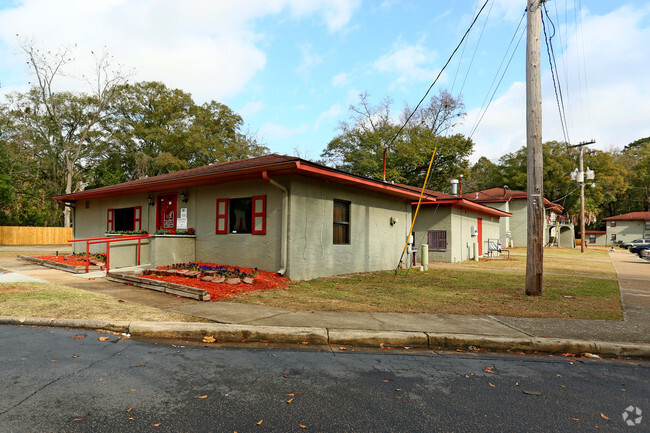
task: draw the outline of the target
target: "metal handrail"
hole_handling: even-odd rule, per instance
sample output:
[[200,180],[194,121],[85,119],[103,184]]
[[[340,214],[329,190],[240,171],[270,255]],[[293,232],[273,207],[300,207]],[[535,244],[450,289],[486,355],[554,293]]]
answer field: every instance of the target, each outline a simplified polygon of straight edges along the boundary
[[138,240],[137,257],[137,265],[140,265],[141,249],[141,240],[151,238],[152,236],[148,234],[141,234],[139,235],[128,235],[104,237],[86,238],[68,240],[68,242],[86,242],[86,273],[89,273],[89,247],[93,244],[97,244],[106,243],[106,273],[108,276],[110,259],[110,242],[116,242],[134,240]]

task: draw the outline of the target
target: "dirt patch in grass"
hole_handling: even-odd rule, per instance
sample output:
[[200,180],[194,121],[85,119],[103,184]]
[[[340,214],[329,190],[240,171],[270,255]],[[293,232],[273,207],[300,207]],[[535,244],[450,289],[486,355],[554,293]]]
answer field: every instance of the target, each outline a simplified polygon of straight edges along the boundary
[[155,308],[120,300],[104,295],[91,293],[87,291],[57,284],[43,283],[5,283],[0,285],[0,315],[14,316],[84,319],[93,320],[119,320],[130,321],[134,320],[155,321],[205,321],[195,317],[169,312]]
[[400,272],[394,280],[392,271],[359,274],[291,283],[285,290],[274,290],[243,294],[233,298],[234,301],[266,305],[301,310],[393,312],[410,313],[482,314],[522,317],[541,318],[545,317],[591,319],[622,320],[622,314],[618,284],[616,280],[557,275],[549,275],[544,278],[544,291],[542,297],[529,297],[525,295],[525,274],[513,272],[501,272],[490,270],[433,269],[427,272]]
[[4,285],[0,285],[0,296],[5,295],[30,292],[31,288],[30,287],[10,284],[2,284]]

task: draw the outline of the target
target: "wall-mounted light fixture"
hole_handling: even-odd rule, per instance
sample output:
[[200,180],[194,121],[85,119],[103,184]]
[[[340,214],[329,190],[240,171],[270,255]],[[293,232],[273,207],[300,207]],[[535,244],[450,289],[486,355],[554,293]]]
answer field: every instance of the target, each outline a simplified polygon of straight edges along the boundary
[[147,201],[148,201],[148,205],[150,206],[154,206],[155,205],[155,201],[154,198],[149,195]]
[[181,201],[185,203],[189,202],[188,201],[188,194],[184,193],[186,192],[181,192]]

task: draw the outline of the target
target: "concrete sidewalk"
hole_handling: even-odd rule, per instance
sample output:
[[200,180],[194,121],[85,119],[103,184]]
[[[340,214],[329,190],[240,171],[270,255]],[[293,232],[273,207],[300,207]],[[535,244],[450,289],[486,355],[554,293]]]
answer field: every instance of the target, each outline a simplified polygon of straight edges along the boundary
[[[531,319],[496,316],[474,316],[462,315],[299,311],[278,308],[226,302],[199,302],[108,281],[102,278],[92,280],[68,273],[39,266],[9,258],[0,258],[0,267],[10,272],[108,295],[121,299],[156,307],[169,311],[209,319],[217,324],[138,324],[134,327],[149,336],[189,338],[190,334],[203,336],[211,332],[221,335],[256,335],[254,329],[264,330],[266,337],[270,329],[276,329],[286,339],[292,329],[300,339],[310,335],[314,343],[343,344],[364,344],[423,345],[469,345],[505,349],[560,351],[569,351],[581,348],[587,351],[615,354],[626,353],[638,354],[640,349],[650,357],[650,263],[640,259],[626,251],[621,250],[609,253],[618,274],[625,321],[602,321],[559,319]],[[612,348],[612,344],[618,345],[618,349]]]

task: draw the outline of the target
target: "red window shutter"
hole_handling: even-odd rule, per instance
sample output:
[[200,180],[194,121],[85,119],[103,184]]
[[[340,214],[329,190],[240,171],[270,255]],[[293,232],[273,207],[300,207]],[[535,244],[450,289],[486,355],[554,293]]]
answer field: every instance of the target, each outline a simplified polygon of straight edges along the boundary
[[114,209],[108,209],[107,212],[107,222],[106,231],[112,231],[114,226]]
[[251,233],[254,235],[266,235],[266,195],[262,195],[260,196],[252,196],[252,229]]
[[134,231],[141,231],[142,210],[142,206],[137,206],[135,207],[134,208],[134,221],[133,228],[134,226]]
[[228,199],[217,199],[216,204],[216,234],[228,234]]

